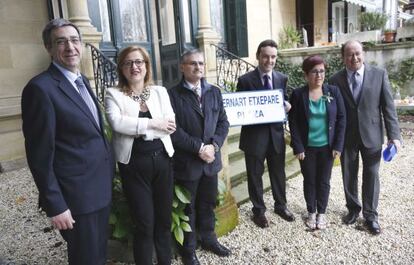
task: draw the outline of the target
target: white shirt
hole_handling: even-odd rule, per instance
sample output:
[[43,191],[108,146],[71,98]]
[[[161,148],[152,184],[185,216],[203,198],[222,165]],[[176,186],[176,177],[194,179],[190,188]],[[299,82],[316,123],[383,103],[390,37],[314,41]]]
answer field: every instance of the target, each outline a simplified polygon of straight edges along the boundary
[[61,66],[55,62],[53,60],[53,63],[62,73],[68,80],[72,85],[77,92],[80,93],[79,89],[78,89],[76,84],[75,81],[80,77],[81,77],[80,73],[76,74]]
[[258,68],[260,75],[262,84],[265,85],[264,82],[264,75],[267,75],[269,79],[269,83],[271,88],[273,89],[272,74],[272,72],[265,73],[260,70],[260,68]]
[[[364,63],[361,68],[356,71],[357,72],[356,77],[358,83],[362,86],[364,74]],[[355,71],[350,70],[347,68],[346,67],[347,75],[347,79],[350,90],[353,94],[352,81],[352,76],[354,72]]]

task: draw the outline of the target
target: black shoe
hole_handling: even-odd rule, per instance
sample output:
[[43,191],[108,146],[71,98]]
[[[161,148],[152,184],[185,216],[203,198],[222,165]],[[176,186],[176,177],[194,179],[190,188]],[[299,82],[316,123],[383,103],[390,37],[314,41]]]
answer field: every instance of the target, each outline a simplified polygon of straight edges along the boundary
[[193,253],[182,253],[182,261],[184,265],[200,265],[200,263],[197,257],[195,252],[191,252]]
[[350,211],[347,215],[343,217],[343,222],[348,225],[354,224],[357,220],[357,219],[359,216],[359,212]]
[[365,223],[368,229],[373,235],[377,235],[381,233],[381,229],[378,222],[376,221],[365,221]]
[[260,215],[253,215],[252,220],[257,226],[261,228],[265,228],[269,226],[269,224],[264,214]]
[[295,221],[295,218],[293,214],[286,208],[282,209],[275,209],[274,212],[278,215],[285,220],[289,222],[291,222]]
[[230,255],[231,253],[231,251],[227,248],[221,244],[217,241],[216,241],[212,243],[201,243],[201,247],[206,250],[211,252],[221,257],[226,257]]

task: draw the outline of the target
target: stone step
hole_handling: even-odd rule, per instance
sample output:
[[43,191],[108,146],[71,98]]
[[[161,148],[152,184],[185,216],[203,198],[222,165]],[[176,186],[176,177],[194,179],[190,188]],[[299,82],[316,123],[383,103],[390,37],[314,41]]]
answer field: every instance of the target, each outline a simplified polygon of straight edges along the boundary
[[[247,184],[247,180],[246,180],[235,186],[232,186],[231,192],[235,199],[238,205],[240,205],[248,201],[249,201],[248,189]],[[299,163],[297,159],[294,159],[287,163],[285,169],[287,180],[297,176],[300,174],[300,168]],[[264,191],[267,191],[271,189],[269,175],[268,177],[268,172],[265,172],[263,176],[263,187]]]
[[241,128],[241,126],[234,126],[236,127],[231,127],[230,126],[228,135],[227,140],[229,144],[232,143],[237,142],[239,141],[239,137]]
[[[231,187],[236,186],[247,179],[247,175],[245,166],[244,155],[244,154],[241,150],[236,157],[234,153],[229,153],[229,173],[231,181]],[[286,160],[285,158],[286,165],[296,158],[293,154],[293,150],[288,146],[286,146]],[[267,166],[265,166],[265,172],[267,172]]]

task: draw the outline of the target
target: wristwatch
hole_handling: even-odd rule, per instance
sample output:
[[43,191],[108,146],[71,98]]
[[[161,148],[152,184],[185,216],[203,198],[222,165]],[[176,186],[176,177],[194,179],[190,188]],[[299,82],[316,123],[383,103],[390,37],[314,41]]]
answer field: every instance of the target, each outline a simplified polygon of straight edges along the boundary
[[218,146],[216,142],[213,141],[212,144],[214,146],[214,150],[216,153],[220,151],[220,147]]

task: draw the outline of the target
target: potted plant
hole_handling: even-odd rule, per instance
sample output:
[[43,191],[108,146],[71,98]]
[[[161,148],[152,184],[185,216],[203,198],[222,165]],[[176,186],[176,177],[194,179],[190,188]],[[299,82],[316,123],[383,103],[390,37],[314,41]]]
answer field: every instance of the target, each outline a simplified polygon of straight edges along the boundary
[[386,24],[388,18],[387,15],[381,13],[375,12],[365,12],[360,15],[360,20],[361,26],[363,31],[380,30],[384,28]]
[[396,30],[390,29],[386,29],[383,31],[384,37],[384,42],[389,43],[394,42],[395,40]]
[[279,33],[279,45],[280,49],[283,49],[296,48],[297,46],[301,41],[302,37],[300,32],[294,27],[290,25],[286,25],[288,26],[283,27],[283,31]]

